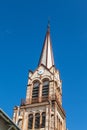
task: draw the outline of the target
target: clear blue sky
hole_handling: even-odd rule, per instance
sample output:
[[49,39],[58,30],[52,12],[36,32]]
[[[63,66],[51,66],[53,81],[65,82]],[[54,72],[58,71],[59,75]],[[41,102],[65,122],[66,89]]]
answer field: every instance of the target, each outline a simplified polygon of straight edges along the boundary
[[20,104],[21,98],[25,98],[26,93],[26,89],[28,77],[28,69],[34,70],[36,69],[40,55],[46,31],[48,19],[50,19],[51,31],[51,36],[53,49],[55,60],[55,66],[60,70],[61,78],[63,83],[62,88],[63,86],[63,106],[66,112],[67,126],[69,130],[87,130],[87,0],[30,0],[0,0],[0,107],[12,118],[13,107]]

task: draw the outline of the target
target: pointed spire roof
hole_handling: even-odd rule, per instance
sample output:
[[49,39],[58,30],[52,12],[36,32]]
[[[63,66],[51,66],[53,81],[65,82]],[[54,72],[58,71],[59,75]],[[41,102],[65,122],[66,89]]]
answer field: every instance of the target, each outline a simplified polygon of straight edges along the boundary
[[40,58],[39,63],[39,65],[43,64],[45,66],[49,69],[50,68],[54,65],[54,59],[53,55],[52,46],[50,35],[50,26],[48,22],[48,24],[47,30],[46,34],[43,46]]

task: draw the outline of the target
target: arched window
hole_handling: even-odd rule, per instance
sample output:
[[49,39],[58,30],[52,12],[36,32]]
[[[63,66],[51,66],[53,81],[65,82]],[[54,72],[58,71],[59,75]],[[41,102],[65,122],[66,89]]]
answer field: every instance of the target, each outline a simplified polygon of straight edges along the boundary
[[35,115],[35,128],[39,128],[40,126],[40,114],[38,113],[36,114]]
[[45,126],[46,114],[44,111],[42,114],[42,121],[41,128],[45,128]]
[[51,129],[53,130],[54,128],[54,114],[51,114]]
[[33,114],[30,114],[28,118],[28,129],[32,129],[33,125]]
[[20,127],[18,128],[22,128],[22,119],[19,119],[17,125],[18,126]]
[[43,97],[48,97],[49,91],[49,80],[44,80],[43,82],[42,93],[42,97],[45,96]]
[[37,80],[36,83],[35,81],[33,85],[32,98],[37,98],[39,93],[39,86],[40,84]]

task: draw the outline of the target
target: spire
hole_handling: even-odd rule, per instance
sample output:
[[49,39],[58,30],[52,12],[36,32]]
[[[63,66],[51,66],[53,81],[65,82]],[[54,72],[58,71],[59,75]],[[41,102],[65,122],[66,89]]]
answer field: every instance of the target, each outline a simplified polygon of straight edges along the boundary
[[39,62],[39,65],[43,64],[43,65],[47,67],[48,69],[54,65],[54,61],[53,54],[51,41],[50,34],[50,25],[48,21],[48,23],[47,30],[44,42],[41,54]]

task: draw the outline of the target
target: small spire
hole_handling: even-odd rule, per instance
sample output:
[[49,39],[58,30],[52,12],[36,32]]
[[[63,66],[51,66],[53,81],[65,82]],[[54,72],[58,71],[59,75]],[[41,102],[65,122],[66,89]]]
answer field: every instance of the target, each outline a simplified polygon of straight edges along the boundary
[[50,68],[54,65],[54,59],[53,54],[51,41],[50,34],[50,25],[48,20],[48,22],[47,31],[44,42],[41,54],[39,62],[39,65],[43,64],[45,66],[49,69]]

